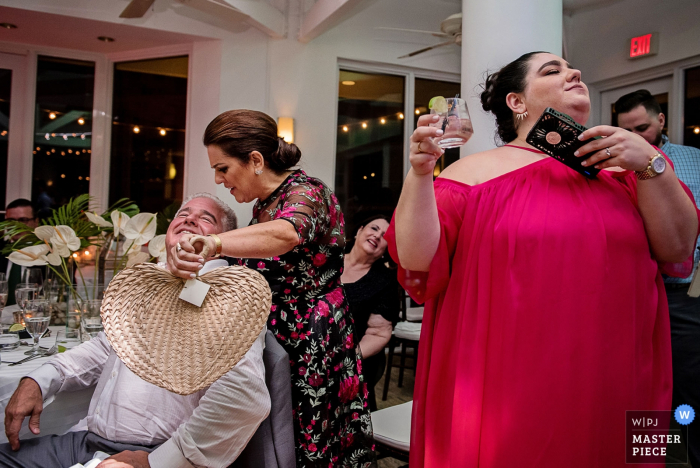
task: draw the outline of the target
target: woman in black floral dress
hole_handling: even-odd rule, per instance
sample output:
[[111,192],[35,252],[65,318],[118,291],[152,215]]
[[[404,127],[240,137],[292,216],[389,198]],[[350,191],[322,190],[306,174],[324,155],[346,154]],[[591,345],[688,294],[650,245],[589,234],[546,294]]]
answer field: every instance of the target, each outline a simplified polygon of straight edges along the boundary
[[[347,310],[347,301],[341,285],[345,239],[343,216],[335,195],[322,181],[307,176],[302,170],[291,171],[302,155],[297,147],[278,138],[275,121],[263,113],[252,111],[228,111],[215,118],[207,128],[204,138],[212,168],[216,170],[216,183],[225,185],[240,203],[256,200],[250,226],[220,235],[221,246],[218,253],[265,275],[274,294],[268,325],[290,356],[292,375],[292,395],[298,467],[369,467],[375,463],[370,415],[365,399],[367,391],[361,377],[361,362],[357,354],[352,321]],[[185,275],[196,270],[201,258],[183,235],[182,250],[174,255],[172,267]],[[209,246],[216,251],[216,241],[211,237]]]

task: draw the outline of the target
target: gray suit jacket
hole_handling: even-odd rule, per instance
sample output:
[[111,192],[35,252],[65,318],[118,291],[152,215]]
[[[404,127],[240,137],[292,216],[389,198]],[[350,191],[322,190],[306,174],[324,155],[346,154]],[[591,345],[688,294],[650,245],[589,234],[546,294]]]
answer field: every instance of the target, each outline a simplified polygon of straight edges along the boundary
[[292,416],[291,381],[289,357],[285,350],[277,341],[272,332],[268,330],[265,338],[265,349],[263,355],[266,383],[271,399],[271,407],[269,416],[263,421],[244,450],[230,468],[295,468],[295,443]]

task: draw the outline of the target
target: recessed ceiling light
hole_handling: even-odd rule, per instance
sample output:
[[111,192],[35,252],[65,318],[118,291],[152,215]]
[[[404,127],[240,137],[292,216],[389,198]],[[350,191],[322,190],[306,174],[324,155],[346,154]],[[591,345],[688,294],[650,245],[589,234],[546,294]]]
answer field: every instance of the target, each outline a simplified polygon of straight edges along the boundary
[[10,23],[0,23],[0,27],[8,29],[17,29],[18,27],[17,25]]
[[106,36],[99,36],[97,39],[103,42],[109,43],[110,42],[114,42],[115,40],[114,38]]
[[355,81],[348,80],[340,82],[342,83],[342,84],[347,86],[351,86],[356,84]]

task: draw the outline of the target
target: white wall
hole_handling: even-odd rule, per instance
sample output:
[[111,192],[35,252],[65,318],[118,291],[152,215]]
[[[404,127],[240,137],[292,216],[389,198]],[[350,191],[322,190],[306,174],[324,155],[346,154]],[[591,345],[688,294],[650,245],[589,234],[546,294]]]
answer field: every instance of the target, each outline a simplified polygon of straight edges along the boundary
[[[622,0],[605,7],[575,13],[564,22],[567,27],[567,43],[570,63],[581,70],[583,81],[591,84],[612,78],[633,73],[700,54],[700,2],[696,0]],[[660,33],[660,45],[658,55],[632,60],[628,59],[630,38],[652,32]]]
[[[275,118],[286,116],[295,118],[295,139],[303,154],[301,165],[309,173],[333,185],[334,179],[337,86],[337,61],[341,58],[397,64],[456,73],[460,73],[460,49],[453,45],[409,59],[397,60],[398,56],[440,41],[428,35],[376,30],[376,26],[395,27],[437,31],[441,20],[461,10],[461,0],[364,0],[337,26],[304,45],[296,39],[301,20],[298,0],[289,0],[288,39],[275,40],[245,24],[228,24],[192,10],[173,0],[158,0],[143,19],[123,20],[117,17],[128,1],[121,0],[0,0],[0,5],[183,33],[220,40],[221,62],[218,84],[220,92],[218,108],[200,113],[206,121],[225,109],[244,108],[262,110]],[[189,166],[201,162],[203,168],[191,169],[188,186],[194,189],[214,191],[234,207],[242,225],[250,219],[250,206],[240,205],[221,187],[214,188],[212,171],[207,172],[208,162],[203,146],[197,151],[196,141],[188,141]],[[203,128],[208,122],[196,122],[196,128]],[[201,139],[201,135],[193,135],[189,138]]]

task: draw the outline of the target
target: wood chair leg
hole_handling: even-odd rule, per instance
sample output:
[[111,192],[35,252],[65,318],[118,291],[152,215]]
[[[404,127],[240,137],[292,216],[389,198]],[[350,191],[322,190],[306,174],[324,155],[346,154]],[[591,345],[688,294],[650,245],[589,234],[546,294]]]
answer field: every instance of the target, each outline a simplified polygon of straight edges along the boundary
[[389,350],[386,368],[386,372],[384,386],[383,390],[382,401],[386,401],[388,393],[391,374],[393,362],[394,352],[394,340],[392,339],[389,343]]
[[398,386],[400,389],[403,385],[403,378],[405,365],[406,353],[406,343],[402,341],[401,348],[401,354],[399,372]]

